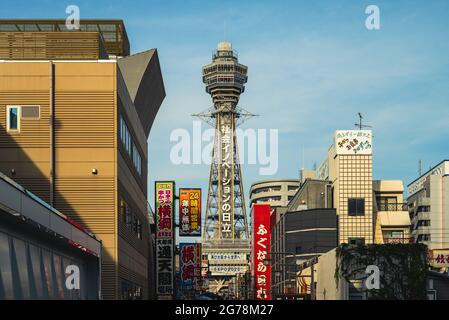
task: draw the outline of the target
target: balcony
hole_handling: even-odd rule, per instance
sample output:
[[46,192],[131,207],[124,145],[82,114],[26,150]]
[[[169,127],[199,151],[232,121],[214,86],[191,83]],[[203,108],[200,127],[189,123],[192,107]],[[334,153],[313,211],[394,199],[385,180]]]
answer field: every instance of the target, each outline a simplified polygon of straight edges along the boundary
[[385,237],[383,238],[384,244],[410,244],[414,243],[414,238],[412,237],[402,237],[398,238],[390,237]]
[[407,203],[377,203],[377,207],[378,211],[408,211],[408,208]]

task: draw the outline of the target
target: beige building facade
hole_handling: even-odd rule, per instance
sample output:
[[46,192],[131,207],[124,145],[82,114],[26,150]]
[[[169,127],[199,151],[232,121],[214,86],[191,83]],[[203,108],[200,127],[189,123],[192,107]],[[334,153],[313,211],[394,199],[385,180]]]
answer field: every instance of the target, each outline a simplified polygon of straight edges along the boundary
[[406,203],[404,203],[403,198],[404,187],[401,180],[373,180],[374,203],[375,229],[374,242],[378,244],[391,243],[409,243],[414,241],[410,237],[410,232],[409,232],[411,223]]
[[372,132],[369,130],[340,130],[335,132],[334,139],[334,143],[329,149],[326,157],[318,168],[316,172],[317,179],[324,180],[329,180],[332,186],[332,191],[333,207],[336,208],[339,221],[339,226],[338,243],[363,243],[368,244],[373,243],[373,201],[372,168]]
[[271,180],[260,181],[255,183],[251,185],[250,192],[250,207],[256,203],[268,203],[273,208],[275,208],[283,206],[287,206],[290,201],[296,193],[299,188],[300,184],[299,179],[275,179]]
[[437,249],[449,249],[449,160],[444,160],[419,177],[408,185],[408,195],[407,202],[412,224],[412,229],[411,234],[415,241],[426,244],[430,250]]

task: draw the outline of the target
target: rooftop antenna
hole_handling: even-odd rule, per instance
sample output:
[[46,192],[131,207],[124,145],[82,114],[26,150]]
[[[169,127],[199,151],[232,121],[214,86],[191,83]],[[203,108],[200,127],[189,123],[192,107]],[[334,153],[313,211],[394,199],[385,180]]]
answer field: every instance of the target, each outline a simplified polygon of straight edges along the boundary
[[302,170],[306,169],[305,168],[304,163],[304,146],[302,145],[301,147],[302,151],[301,149],[302,153]]
[[373,127],[369,125],[365,125],[361,122],[363,121],[363,117],[361,113],[359,111],[358,113],[359,119],[359,123],[357,123],[354,125],[360,129],[358,130],[363,130],[363,128],[371,128]]
[[226,21],[226,17],[224,20],[224,25],[223,34],[224,36],[223,41],[226,41],[227,40],[226,36],[227,38],[226,26],[227,28]]
[[419,178],[422,174],[422,160],[419,160],[418,163],[418,168]]

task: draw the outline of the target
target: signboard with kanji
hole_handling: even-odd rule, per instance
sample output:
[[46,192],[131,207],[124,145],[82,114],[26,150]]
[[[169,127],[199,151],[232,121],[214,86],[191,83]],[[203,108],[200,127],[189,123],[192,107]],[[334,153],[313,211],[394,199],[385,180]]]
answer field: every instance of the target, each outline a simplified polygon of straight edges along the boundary
[[156,239],[156,276],[157,288],[156,288],[159,298],[166,296],[168,297],[173,295],[174,282],[173,257],[173,253],[174,249],[173,245],[173,239],[169,238],[164,238],[160,239]]
[[445,249],[433,249],[435,250],[431,250],[430,260],[430,265],[435,268],[440,268],[449,267],[449,250]]
[[180,249],[180,280],[182,289],[200,289],[201,285],[201,243],[180,243],[179,247]]
[[258,300],[271,300],[271,268],[268,260],[271,243],[270,214],[270,204],[255,204],[252,209],[253,233],[253,246],[252,250],[253,262],[253,270],[255,290],[255,298]]
[[372,134],[371,130],[338,130],[335,134],[335,150],[337,155],[372,155]]
[[224,114],[220,114],[218,121],[218,128],[219,154],[218,163],[219,167],[218,178],[218,193],[219,199],[218,203],[219,221],[219,230],[222,239],[234,239],[234,192],[234,147],[234,113]]
[[181,236],[201,236],[201,189],[194,189],[180,188],[179,193],[179,219],[180,223],[179,234]]
[[173,238],[174,234],[173,222],[174,202],[175,197],[174,192],[175,182],[165,182],[155,181],[155,198],[156,232],[156,238]]
[[172,181],[165,182],[161,181],[155,181],[155,205],[156,227],[156,292],[159,299],[168,298],[172,298],[174,289],[174,215],[175,183]]

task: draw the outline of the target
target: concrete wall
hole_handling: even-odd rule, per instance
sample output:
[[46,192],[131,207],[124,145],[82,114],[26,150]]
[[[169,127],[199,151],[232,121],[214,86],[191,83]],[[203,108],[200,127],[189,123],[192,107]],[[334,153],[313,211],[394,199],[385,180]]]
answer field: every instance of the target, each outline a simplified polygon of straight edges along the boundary
[[335,249],[319,257],[317,269],[318,269],[317,276],[316,296],[316,300],[343,300],[347,299],[348,283],[344,280],[340,278],[337,283],[335,279],[336,259],[336,249]]

